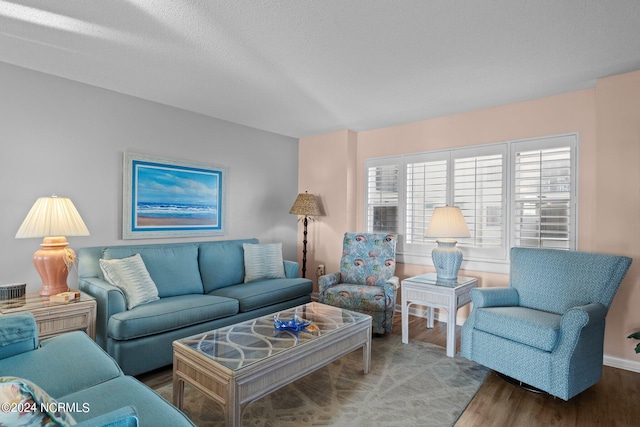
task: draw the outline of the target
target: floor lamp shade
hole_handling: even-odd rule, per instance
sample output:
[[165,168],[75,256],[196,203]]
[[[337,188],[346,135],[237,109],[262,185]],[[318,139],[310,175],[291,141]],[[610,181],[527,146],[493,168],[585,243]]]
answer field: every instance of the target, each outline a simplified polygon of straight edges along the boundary
[[302,271],[302,278],[306,277],[307,229],[308,221],[309,217],[320,216],[320,210],[318,204],[314,195],[306,192],[298,194],[298,195],[289,213],[302,216],[304,228],[303,235],[303,248]]
[[456,247],[457,242],[454,238],[459,238],[470,237],[470,233],[460,208],[447,206],[445,207],[436,207],[426,232],[425,236],[438,238],[436,241],[438,245],[432,252],[432,259],[437,274],[437,278],[441,280],[457,280],[458,274],[463,257],[462,251]]
[[70,199],[56,196],[38,198],[17,231],[15,238],[43,238],[41,249],[35,252],[33,258],[34,265],[42,280],[41,296],[48,296],[68,290],[67,280],[68,272],[74,261],[75,257],[74,251],[68,247],[66,236],[86,236],[90,234],[77,210]]

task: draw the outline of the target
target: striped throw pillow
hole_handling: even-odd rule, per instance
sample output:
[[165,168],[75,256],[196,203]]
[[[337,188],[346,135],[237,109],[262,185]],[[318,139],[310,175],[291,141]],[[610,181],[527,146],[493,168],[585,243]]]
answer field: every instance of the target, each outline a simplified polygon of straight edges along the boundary
[[247,283],[260,280],[286,278],[285,274],[282,253],[282,243],[264,244],[255,244],[243,243],[244,254],[245,274],[244,282]]

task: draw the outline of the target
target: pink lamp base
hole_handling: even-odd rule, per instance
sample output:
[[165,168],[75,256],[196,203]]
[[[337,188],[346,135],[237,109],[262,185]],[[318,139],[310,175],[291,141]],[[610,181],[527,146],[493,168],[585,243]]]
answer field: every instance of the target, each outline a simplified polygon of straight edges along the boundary
[[67,265],[71,265],[75,257],[73,250],[67,247],[68,243],[65,237],[45,237],[41,245],[41,249],[35,252],[33,258],[34,265],[42,280],[42,287],[40,292],[40,296],[48,296],[68,291],[69,288],[67,284],[68,270]]

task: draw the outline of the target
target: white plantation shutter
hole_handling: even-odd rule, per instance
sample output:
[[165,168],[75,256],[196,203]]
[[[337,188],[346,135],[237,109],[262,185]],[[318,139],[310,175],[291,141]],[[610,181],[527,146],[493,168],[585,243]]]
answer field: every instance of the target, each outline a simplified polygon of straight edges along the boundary
[[426,241],[424,236],[435,207],[447,205],[447,159],[438,160],[410,163],[406,167],[406,244],[421,243]]
[[366,209],[367,213],[366,224],[369,232],[397,233],[399,229],[399,175],[400,169],[399,164],[382,164],[367,167],[367,192]]
[[523,144],[514,150],[514,199],[513,234],[515,246],[565,249],[575,249],[575,165],[575,141],[566,137],[557,139],[556,144],[547,144],[548,148],[530,150],[532,144]]
[[393,232],[399,235],[397,252],[402,263],[431,264],[431,251],[436,245],[434,240],[423,237],[436,206],[460,206],[471,234],[470,238],[458,239],[467,267],[481,271],[508,272],[509,247],[518,246],[570,249],[576,249],[577,217],[577,199],[576,182],[578,141],[576,134],[565,135],[485,145],[365,160],[366,181],[365,220],[368,231]]
[[499,248],[503,246],[504,240],[504,229],[503,206],[505,175],[504,170],[504,157],[502,153],[482,156],[457,158],[454,161],[454,190],[453,205],[459,207],[462,211],[471,234],[471,238],[459,240],[481,248]]

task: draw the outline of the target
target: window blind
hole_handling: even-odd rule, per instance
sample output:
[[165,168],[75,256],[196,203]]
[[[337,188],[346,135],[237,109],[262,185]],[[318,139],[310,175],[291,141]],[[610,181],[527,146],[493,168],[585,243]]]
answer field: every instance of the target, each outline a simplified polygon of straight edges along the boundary
[[481,248],[499,247],[503,245],[503,232],[504,228],[503,209],[503,186],[504,178],[502,153],[484,156],[460,158],[454,159],[454,186],[453,205],[461,208],[472,238],[459,240]]
[[425,242],[424,236],[435,207],[447,205],[447,160],[439,160],[413,163],[407,164],[406,171],[406,201],[406,243],[418,243]]
[[561,147],[556,148],[515,152],[515,174],[514,185],[515,211],[513,219],[515,246],[567,249],[571,249],[572,186],[571,153],[571,147]]
[[367,189],[367,227],[369,232],[397,233],[399,224],[399,196],[398,192],[399,184],[399,166],[395,164],[370,167],[368,168]]

